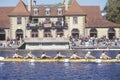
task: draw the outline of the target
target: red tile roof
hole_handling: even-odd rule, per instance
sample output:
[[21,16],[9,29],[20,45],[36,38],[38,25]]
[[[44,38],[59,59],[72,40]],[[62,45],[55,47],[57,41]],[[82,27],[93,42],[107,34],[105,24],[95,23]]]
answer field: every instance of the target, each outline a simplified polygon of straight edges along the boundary
[[87,20],[86,27],[88,28],[92,27],[96,27],[97,29],[97,27],[101,28],[112,27],[120,27],[120,24],[118,24],[111,22],[107,20],[105,20],[103,19],[101,14],[100,7],[98,6],[81,6],[81,7],[87,14]]
[[68,10],[65,11],[65,15],[85,15],[87,14],[83,11],[81,7],[76,0],[72,0],[71,4],[68,9]]
[[[64,15],[64,11],[65,11],[63,6],[51,6],[47,5],[49,6],[36,6],[32,7],[31,15],[34,16],[63,16]],[[34,15],[33,10],[35,9],[33,8],[37,8],[39,11],[38,15]],[[50,8],[50,15],[46,15],[46,8]],[[61,8],[62,10],[62,14],[60,15],[58,15],[58,8]]]
[[8,14],[15,8],[13,7],[0,7],[0,28],[10,28],[10,22]]
[[120,24],[118,24],[111,22],[107,20],[102,19],[98,19],[96,20],[92,20],[87,23],[86,27],[88,28],[93,27],[98,28],[102,28],[115,27],[120,27]]
[[[69,7],[68,11],[65,11],[65,10],[64,6],[55,6],[57,5],[53,6],[55,5],[51,6],[37,6],[33,7],[31,12],[31,16],[35,16],[33,13],[33,10],[35,7],[39,9],[39,14],[37,15],[36,16],[44,17],[47,16],[52,16],[56,17],[58,16],[73,15],[86,15],[86,20],[87,18],[86,24],[86,28],[96,27],[96,28],[98,27],[99,28],[103,27],[101,28],[108,27],[106,28],[111,27],[120,27],[120,25],[109,21],[103,19],[101,15],[100,8],[99,6],[80,6],[77,2],[76,0],[73,0],[70,6]],[[10,28],[10,23],[9,16],[7,15],[14,16],[29,16],[30,14],[27,9],[25,4],[21,1],[23,0],[20,0],[20,1],[16,7],[0,7],[0,28]],[[45,10],[46,8],[50,8],[50,13],[51,11],[50,15],[46,15]],[[63,12],[63,14],[62,15],[58,15],[58,8],[62,8]]]
[[100,12],[100,7],[98,6],[81,6],[81,7],[87,15],[87,18],[90,19],[102,19],[101,10]]
[[15,8],[9,15],[12,16],[29,16],[30,14],[27,9],[26,6],[22,0],[20,0],[16,7]]

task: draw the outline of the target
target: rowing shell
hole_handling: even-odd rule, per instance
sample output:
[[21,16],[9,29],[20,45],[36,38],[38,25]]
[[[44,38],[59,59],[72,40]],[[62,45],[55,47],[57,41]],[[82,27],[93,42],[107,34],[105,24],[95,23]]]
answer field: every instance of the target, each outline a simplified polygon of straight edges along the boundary
[[33,59],[19,58],[3,58],[5,59],[1,59],[0,62],[93,62],[98,63],[105,62],[109,63],[110,62],[120,62],[120,59],[108,59],[110,60],[104,59],[43,59],[39,58]]

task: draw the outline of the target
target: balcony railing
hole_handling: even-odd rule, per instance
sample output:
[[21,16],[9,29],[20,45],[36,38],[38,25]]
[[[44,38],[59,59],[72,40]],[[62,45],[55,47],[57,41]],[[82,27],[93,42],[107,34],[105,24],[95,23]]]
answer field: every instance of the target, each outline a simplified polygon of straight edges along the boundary
[[26,29],[29,29],[27,30],[32,29],[47,29],[45,28],[54,29],[68,29],[68,24],[66,23],[58,22],[54,23],[52,22],[48,23],[42,22],[44,23],[31,23],[27,24]]
[[41,26],[35,23],[30,23],[29,24],[28,23],[26,27],[29,31],[29,29],[39,29],[40,27]]

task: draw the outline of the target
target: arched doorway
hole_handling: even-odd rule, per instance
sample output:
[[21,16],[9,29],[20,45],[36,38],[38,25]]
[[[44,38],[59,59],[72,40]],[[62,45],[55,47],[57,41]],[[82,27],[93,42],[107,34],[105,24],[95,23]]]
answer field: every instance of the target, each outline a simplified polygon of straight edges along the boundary
[[6,34],[4,29],[0,29],[0,40],[5,40],[5,38]]
[[93,27],[90,31],[90,37],[97,37],[97,30],[94,28]]
[[31,32],[31,37],[38,37],[38,30],[36,29],[32,29]]
[[64,34],[63,29],[57,29],[56,31],[57,37],[63,37]]
[[45,29],[44,32],[44,37],[52,37],[51,32],[51,30],[49,29]]
[[24,38],[23,37],[23,30],[21,29],[17,29],[16,32],[16,39]]
[[111,39],[115,38],[115,32],[114,28],[109,28],[108,33],[108,38]]
[[72,33],[72,37],[75,38],[79,38],[79,30],[77,29],[73,29],[71,33]]

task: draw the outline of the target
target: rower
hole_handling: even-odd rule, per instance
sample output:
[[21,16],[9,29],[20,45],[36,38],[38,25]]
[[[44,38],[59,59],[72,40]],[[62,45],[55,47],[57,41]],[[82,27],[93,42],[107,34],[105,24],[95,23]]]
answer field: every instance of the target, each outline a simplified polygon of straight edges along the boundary
[[50,56],[46,55],[46,52],[43,52],[41,56],[42,59],[52,58]]
[[13,56],[13,58],[21,58],[23,57],[17,54],[19,53],[15,53]]
[[28,53],[27,52],[26,58],[35,58],[37,57],[33,55],[31,51]]
[[61,59],[67,57],[63,55],[62,56],[61,52],[57,52],[56,56],[53,58],[57,59]]
[[89,50],[85,56],[85,59],[95,59],[95,58],[91,53]]
[[78,53],[74,52],[70,58],[73,59],[80,59],[81,57],[76,54]]
[[116,57],[116,59],[120,59],[120,52],[119,52]]
[[22,58],[22,56],[20,55],[18,55],[18,49],[15,49],[15,55],[14,53],[13,58]]
[[103,51],[100,57],[100,59],[110,59],[112,58],[108,56],[105,51]]

